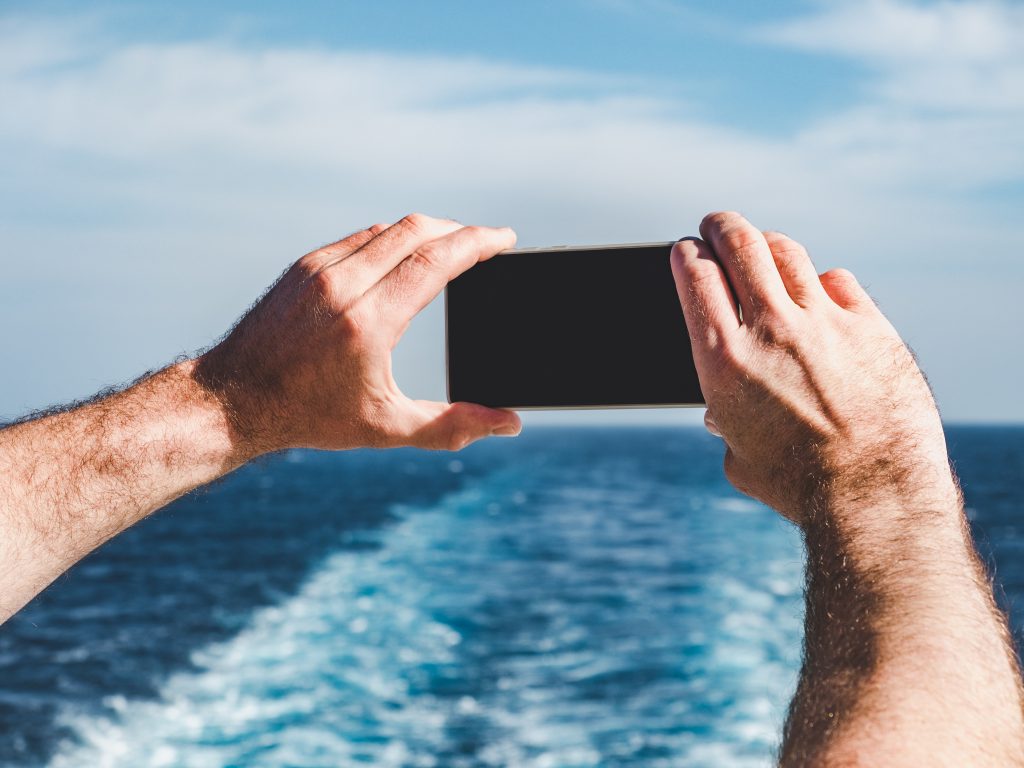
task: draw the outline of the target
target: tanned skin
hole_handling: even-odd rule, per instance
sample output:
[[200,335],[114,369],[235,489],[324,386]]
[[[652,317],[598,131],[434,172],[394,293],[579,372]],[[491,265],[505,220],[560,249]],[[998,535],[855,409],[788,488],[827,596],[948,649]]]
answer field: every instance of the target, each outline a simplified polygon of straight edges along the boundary
[[[1021,684],[1013,648],[970,538],[934,400],[909,350],[850,273],[839,270],[817,275],[803,247],[779,233],[761,233],[737,214],[719,212],[703,220],[700,238],[683,239],[672,252],[672,265],[707,405],[706,426],[726,441],[725,475],[738,489],[772,506],[802,528],[807,548],[807,599],[804,667],[785,728],[779,762],[786,766],[975,766],[1024,764]],[[456,450],[487,435],[517,435],[522,425],[515,413],[470,404],[412,401],[399,391],[391,374],[391,352],[411,318],[463,270],[515,244],[512,230],[471,227],[414,214],[389,227],[378,225],[306,255],[293,265],[220,344],[198,358],[174,364],[121,392],[73,409],[21,422],[0,432],[0,622],[9,617],[81,557],[162,505],[258,456],[291,447],[334,449],[407,445]]]
[[414,214],[389,227],[377,225],[300,258],[221,343],[199,358],[175,364],[115,395],[66,412],[20,423],[0,432],[0,621],[7,619],[73,563],[110,538],[187,491],[218,478],[257,456],[292,447],[335,449],[400,446],[457,449],[487,435],[516,435],[522,427],[517,414],[465,403],[451,404],[411,400],[400,391],[391,374],[391,352],[412,317],[432,300],[450,280],[480,260],[515,245],[512,230],[474,227]]
[[841,269],[817,275],[805,249],[782,233],[759,231],[736,213],[715,213],[703,219],[700,238],[683,240],[673,249],[672,265],[707,406],[706,425],[726,442],[725,472],[733,486],[773,507],[801,527],[806,545],[806,614],[803,670],[784,730],[779,763],[788,766],[1004,766],[1024,764],[1021,679],[1005,619],[993,601],[991,587],[971,541],[958,486],[949,465],[941,423],[929,387],[904,342],[851,274]]

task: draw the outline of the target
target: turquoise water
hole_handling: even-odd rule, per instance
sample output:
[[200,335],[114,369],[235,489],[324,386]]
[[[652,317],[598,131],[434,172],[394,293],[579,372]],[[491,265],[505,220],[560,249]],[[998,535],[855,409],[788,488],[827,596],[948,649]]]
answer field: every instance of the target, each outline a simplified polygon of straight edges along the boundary
[[[489,441],[456,455],[415,452],[289,453],[246,468],[212,488],[185,498],[85,560],[0,632],[0,762],[12,765],[97,766],[352,765],[423,766],[769,765],[796,678],[801,632],[801,548],[795,530],[767,509],[732,492],[721,475],[721,443],[699,431],[672,429],[536,429],[516,440]],[[984,549],[994,557],[1008,604],[1024,591],[1018,558],[1024,430],[953,429],[949,436]]]

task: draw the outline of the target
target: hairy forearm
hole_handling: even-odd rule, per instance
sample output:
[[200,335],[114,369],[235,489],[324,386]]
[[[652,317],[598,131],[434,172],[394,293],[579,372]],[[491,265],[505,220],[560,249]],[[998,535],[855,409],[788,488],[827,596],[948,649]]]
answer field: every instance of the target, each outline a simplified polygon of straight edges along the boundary
[[854,494],[827,494],[817,499],[804,527],[807,550],[807,601],[804,666],[786,726],[781,758],[782,765],[1013,765],[1022,761],[1021,679],[1004,617],[995,605],[988,579],[973,547],[953,477],[934,474],[918,487],[858,497]]
[[193,378],[194,361],[186,361],[166,368],[119,393],[75,409],[12,426],[0,431],[0,478],[0,622],[9,617],[73,563],[116,534],[173,499],[232,470],[248,457],[234,438],[223,405]]
[[259,454],[296,446],[338,450],[365,446],[458,449],[485,436],[518,434],[521,423],[516,413],[469,403],[444,403],[410,399],[400,391],[392,375],[391,352],[414,315],[436,297],[446,284],[471,266],[515,245],[515,234],[508,228],[470,227],[414,213],[391,226],[376,225],[311,252],[296,261],[222,341],[198,360],[174,365],[115,395],[78,408],[0,430],[0,621],[4,620],[79,558],[157,508],[197,486],[213,480]]

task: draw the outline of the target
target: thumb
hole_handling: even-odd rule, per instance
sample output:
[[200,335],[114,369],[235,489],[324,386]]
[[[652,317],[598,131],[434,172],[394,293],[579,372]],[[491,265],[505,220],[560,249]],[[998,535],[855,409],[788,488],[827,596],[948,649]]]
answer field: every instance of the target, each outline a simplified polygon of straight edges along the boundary
[[513,411],[494,409],[472,403],[460,402],[451,404],[429,401],[409,401],[417,412],[410,429],[408,444],[422,448],[448,450],[458,450],[478,440],[492,435],[512,436],[520,434],[522,426],[519,416]]

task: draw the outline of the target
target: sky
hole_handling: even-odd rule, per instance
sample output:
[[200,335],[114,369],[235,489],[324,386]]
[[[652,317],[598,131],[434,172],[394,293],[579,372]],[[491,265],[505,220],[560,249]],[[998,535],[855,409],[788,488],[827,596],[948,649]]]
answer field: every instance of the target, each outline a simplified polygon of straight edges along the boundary
[[[738,209],[760,227],[782,230],[806,244],[819,270],[845,265],[864,283],[915,350],[948,422],[1024,421],[1024,358],[1018,310],[1024,291],[1024,3],[989,1],[683,2],[667,0],[490,3],[236,2],[0,2],[0,419],[88,395],[211,345],[294,258],[350,232],[415,210],[472,223],[514,226],[522,246],[669,240],[694,233],[703,214],[716,209]],[[437,301],[417,319],[395,353],[396,379],[413,397],[444,397],[443,308]],[[526,422],[697,423],[698,411],[530,414]]]

